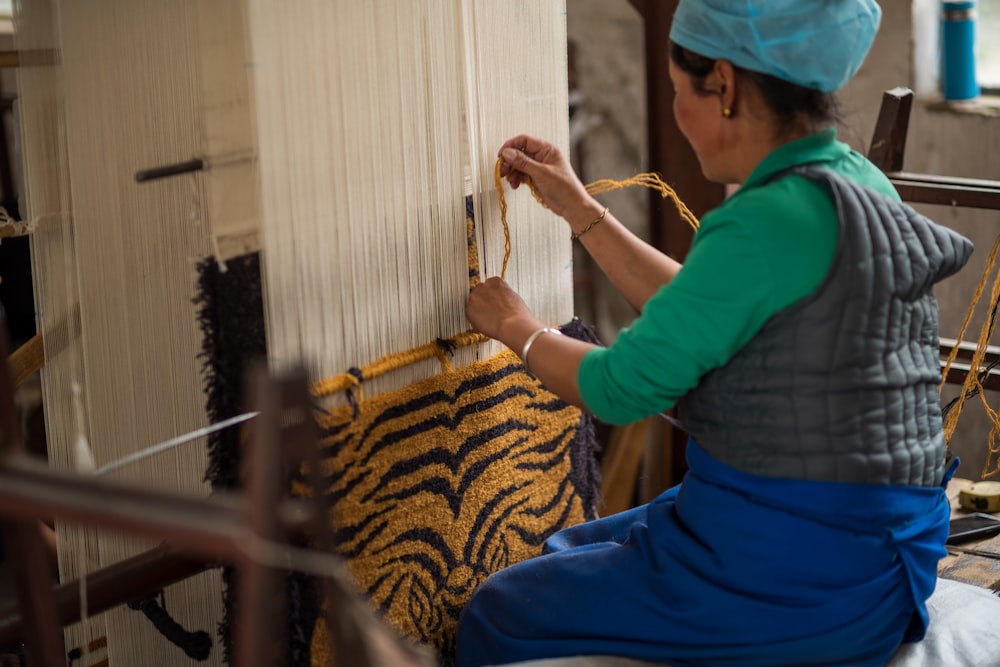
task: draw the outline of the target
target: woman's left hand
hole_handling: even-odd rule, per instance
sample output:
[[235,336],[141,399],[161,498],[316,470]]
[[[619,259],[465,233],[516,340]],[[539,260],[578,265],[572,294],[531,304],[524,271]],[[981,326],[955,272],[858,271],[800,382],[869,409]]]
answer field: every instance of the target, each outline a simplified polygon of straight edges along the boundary
[[503,341],[504,329],[510,329],[507,325],[524,320],[533,321],[535,318],[521,297],[501,278],[492,277],[474,287],[471,292],[466,306],[466,315],[475,330],[492,338]]

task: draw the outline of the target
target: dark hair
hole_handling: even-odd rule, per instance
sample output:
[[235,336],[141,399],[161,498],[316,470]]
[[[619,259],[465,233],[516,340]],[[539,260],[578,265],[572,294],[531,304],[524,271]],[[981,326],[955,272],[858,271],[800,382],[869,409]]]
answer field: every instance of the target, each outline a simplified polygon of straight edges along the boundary
[[[759,90],[764,101],[774,115],[779,124],[783,126],[793,123],[799,116],[804,116],[817,125],[825,125],[832,124],[840,120],[839,106],[834,95],[792,83],[774,76],[750,70],[734,65],[735,70],[743,77],[751,81]],[[671,42],[670,49],[670,57],[675,66],[693,78],[696,91],[705,92],[704,83],[706,78],[713,70],[716,60],[703,56]]]

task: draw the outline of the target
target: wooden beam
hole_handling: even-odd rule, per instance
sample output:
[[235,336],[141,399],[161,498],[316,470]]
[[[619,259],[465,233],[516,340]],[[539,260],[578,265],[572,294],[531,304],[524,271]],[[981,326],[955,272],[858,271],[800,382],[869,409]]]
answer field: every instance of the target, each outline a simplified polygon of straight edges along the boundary
[[902,172],[913,97],[912,91],[902,86],[884,92],[868,155],[869,159],[886,174],[905,202],[996,210],[1000,209],[1000,181],[951,177]]
[[[29,663],[35,667],[58,667],[65,664],[65,652],[62,632],[53,598],[49,594],[54,585],[51,562],[43,536],[38,514],[20,517],[4,516],[0,522],[7,553],[6,558],[25,617],[32,631],[25,639]],[[14,384],[6,363],[0,363],[0,455],[4,458],[24,457],[26,449],[14,397]],[[0,308],[0,360],[6,360],[9,346],[6,334],[5,316]]]
[[146,487],[50,469],[46,464],[23,455],[8,454],[0,459],[0,507],[4,516],[13,520],[38,522],[40,516],[106,528],[163,541],[207,559],[239,559],[243,554],[242,541],[246,534],[242,519],[243,508],[238,495],[218,493],[208,499]]
[[59,60],[58,52],[51,49],[30,49],[28,50],[6,50],[0,51],[0,68],[13,68],[39,66],[52,66],[58,64]]
[[901,172],[889,172],[888,177],[905,202],[995,210],[1000,210],[1000,181],[977,179],[968,179]]
[[8,361],[15,386],[19,386],[43,367],[45,362],[45,357],[43,341],[41,334],[37,334],[23,344],[9,356]]
[[[245,521],[249,530],[265,540],[276,541],[283,537],[278,520],[272,510],[284,496],[287,473],[282,449],[274,445],[282,442],[282,420],[288,420],[296,426],[313,419],[308,407],[308,395],[305,402],[286,403],[287,393],[293,388],[307,386],[304,371],[278,384],[268,381],[266,368],[258,367],[250,375],[247,392],[260,414],[254,424],[243,460],[249,462],[245,471],[247,498]],[[264,563],[256,562],[248,552],[238,564],[236,599],[239,603],[235,625],[235,657],[240,667],[264,667],[281,663],[285,647],[281,633],[261,633],[259,629],[278,626],[285,613],[284,576]]]
[[[958,341],[948,338],[940,338],[939,345],[939,351],[943,372],[945,363],[954,348],[958,348],[954,361],[944,378],[945,382],[949,384],[964,384],[967,376],[971,369],[970,363],[977,348],[977,343],[969,341]],[[1000,347],[989,345],[986,349],[982,364],[978,371],[981,376],[981,382],[985,390],[1000,390],[1000,368],[993,368],[984,374],[985,369],[991,365],[1000,362]]]
[[[139,597],[173,584],[205,570],[212,565],[209,561],[178,552],[167,546],[160,546],[126,560],[87,574],[85,582],[88,614],[95,615]],[[33,630],[26,622],[18,602],[12,602],[0,607],[0,651],[12,649],[24,641],[24,637]],[[60,586],[53,591],[59,623],[64,627],[80,621],[81,603],[80,597],[81,581],[71,581]]]
[[910,89],[898,87],[884,92],[879,114],[868,153],[868,159],[885,172],[898,171],[902,170],[909,119],[912,106],[913,94]]

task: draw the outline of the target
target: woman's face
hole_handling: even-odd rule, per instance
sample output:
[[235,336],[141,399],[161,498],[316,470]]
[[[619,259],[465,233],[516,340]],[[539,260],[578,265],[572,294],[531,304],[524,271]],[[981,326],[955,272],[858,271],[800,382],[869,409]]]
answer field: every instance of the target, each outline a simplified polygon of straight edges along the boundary
[[712,181],[723,182],[719,157],[721,151],[720,134],[723,119],[720,99],[717,95],[695,90],[693,78],[671,62],[669,66],[669,75],[673,84],[675,93],[673,104],[675,119],[680,130],[692,147],[700,162],[705,177]]

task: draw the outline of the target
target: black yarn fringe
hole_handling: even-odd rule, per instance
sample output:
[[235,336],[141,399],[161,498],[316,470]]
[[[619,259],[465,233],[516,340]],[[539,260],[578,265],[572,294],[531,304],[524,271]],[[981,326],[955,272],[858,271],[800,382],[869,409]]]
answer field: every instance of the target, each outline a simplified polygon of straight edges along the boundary
[[[194,302],[198,307],[197,317],[203,336],[201,355],[203,383],[207,398],[207,413],[212,424],[242,414],[248,407],[244,393],[245,373],[250,364],[266,358],[266,343],[259,253],[255,253],[227,261],[223,272],[215,259],[209,257],[198,264],[198,293]],[[228,429],[208,436],[209,462],[206,478],[215,489],[232,489],[238,486],[240,455],[240,429]]]
[[321,583],[313,577],[299,572],[288,572],[286,579],[286,602],[287,614],[286,631],[287,643],[286,648],[287,664],[293,667],[311,667],[311,654],[312,632],[320,613],[320,593],[323,589]]
[[[245,392],[245,373],[251,364],[266,357],[266,345],[261,276],[259,254],[255,253],[226,261],[224,271],[215,258],[203,259],[197,266],[197,320],[202,332],[202,347],[201,354],[203,387],[206,395],[206,410],[210,423],[216,423],[243,413],[248,407]],[[214,489],[238,489],[241,451],[241,429],[229,429],[210,435],[208,439],[208,466],[206,477]],[[236,585],[234,568],[224,567],[222,571],[224,612],[218,631],[223,649],[224,663],[232,664],[232,624]]]
[[[587,520],[597,519],[597,509],[600,504],[601,473],[599,458],[600,449],[595,429],[594,418],[590,413],[584,410],[581,414],[577,432],[571,444],[571,472],[570,479],[582,501]],[[560,328],[563,334],[579,340],[597,345],[601,344],[593,327],[575,317]]]
[[[203,337],[200,357],[207,412],[210,422],[216,423],[243,413],[250,407],[245,393],[247,370],[265,359],[267,353],[260,257],[258,252],[226,261],[224,271],[213,257],[197,264],[197,318]],[[284,638],[275,638],[284,644],[285,664],[291,667],[310,667],[311,631],[319,612],[319,584],[314,578],[295,572],[287,572],[285,598],[286,617]],[[206,477],[214,489],[230,490],[240,488],[241,429],[235,428],[212,434],[208,440],[208,466]],[[218,629],[225,664],[232,664],[235,611],[238,607],[236,573],[230,566],[222,569],[224,613]]]

